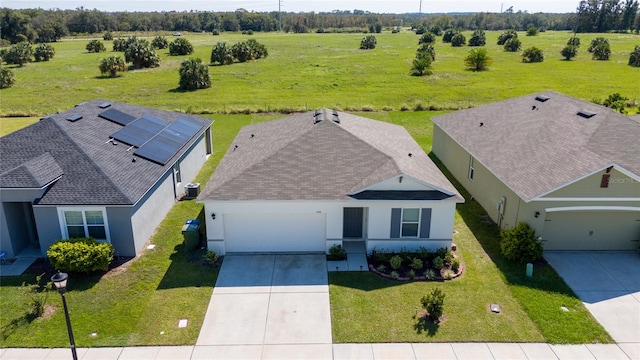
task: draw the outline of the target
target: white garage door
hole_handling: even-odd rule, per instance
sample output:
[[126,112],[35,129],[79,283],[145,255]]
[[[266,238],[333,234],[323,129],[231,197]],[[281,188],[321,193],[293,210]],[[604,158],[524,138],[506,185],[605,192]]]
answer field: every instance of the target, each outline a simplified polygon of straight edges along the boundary
[[224,220],[225,242],[226,252],[325,252],[326,240],[325,232],[326,227],[325,214],[295,214],[224,214]]
[[607,212],[591,211],[563,211],[559,212],[551,212],[546,214],[543,236],[543,242],[545,250],[633,250],[637,248],[640,235],[640,213],[629,211],[611,211]]

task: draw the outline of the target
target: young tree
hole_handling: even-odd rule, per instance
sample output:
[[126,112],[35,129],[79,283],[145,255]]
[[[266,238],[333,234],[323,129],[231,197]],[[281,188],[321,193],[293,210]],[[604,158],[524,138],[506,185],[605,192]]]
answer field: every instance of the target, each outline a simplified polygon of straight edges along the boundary
[[445,43],[449,43],[451,42],[453,37],[457,34],[459,34],[459,31],[454,29],[448,29],[444,32],[442,41]]
[[432,72],[431,67],[432,69],[432,61],[430,56],[416,56],[412,63],[412,67],[410,72],[412,76],[419,76],[430,75]]
[[421,299],[421,303],[423,307],[426,311],[429,319],[435,322],[439,320],[442,316],[444,311],[444,302],[445,294],[438,288],[434,288],[429,294],[422,297]]
[[521,42],[519,39],[515,38],[511,38],[505,42],[503,47],[504,51],[511,52],[518,52],[521,48]]
[[21,42],[10,47],[4,56],[4,60],[9,64],[15,64],[21,67],[28,62],[32,62],[33,50],[30,44],[26,42]]
[[430,44],[423,44],[418,47],[416,57],[429,56],[431,59],[431,61],[435,61],[435,59],[436,55],[434,46]]
[[518,36],[516,31],[514,30],[506,30],[500,35],[499,36],[497,41],[497,45],[505,45],[510,39],[517,38]]
[[103,38],[104,41],[109,41],[113,40],[113,36],[111,32],[108,31],[104,33]]
[[574,36],[574,37],[569,38],[568,42],[567,40],[567,45],[570,46],[574,46],[577,48],[581,47],[580,46],[580,40],[579,38]]
[[458,33],[451,38],[451,45],[454,47],[461,47],[465,45],[466,43],[466,38],[463,34],[459,33]]
[[117,72],[122,72],[126,71],[126,65],[124,60],[119,56],[110,56],[101,60],[99,67],[102,74],[108,74],[112,78],[117,76]]
[[603,105],[607,107],[615,110],[621,113],[621,114],[625,114],[625,110],[627,102],[629,99],[626,97],[624,97],[618,93],[614,93],[609,95],[607,99],[604,100]]
[[630,53],[628,64],[629,65],[635,67],[640,67],[640,46],[635,46],[634,50]]
[[170,55],[187,55],[193,53],[194,49],[191,43],[185,38],[178,38],[169,44],[169,51]]
[[420,45],[423,44],[434,44],[436,41],[436,37],[433,33],[429,32],[425,33],[420,37],[418,44]]
[[464,61],[467,68],[473,71],[480,71],[487,70],[491,62],[491,58],[488,55],[488,51],[484,48],[471,49]]
[[180,75],[179,88],[186,90],[192,90],[208,88],[211,86],[211,81],[208,70],[208,67],[202,63],[201,59],[197,58],[195,59],[191,58],[182,61],[181,66],[179,71]]
[[537,27],[528,27],[526,35],[529,36],[537,36],[539,31]]
[[15,78],[13,72],[9,69],[3,68],[5,67],[0,66],[0,89],[8,88],[12,87],[15,83]]
[[251,53],[249,48],[246,43],[247,42],[239,42],[232,45],[231,50],[232,53],[234,58],[239,62],[245,62],[251,59]]
[[125,61],[133,63],[134,67],[139,68],[147,68],[158,67],[160,63],[160,58],[156,53],[147,40],[141,39],[136,39],[134,42],[127,46],[125,53]]
[[36,47],[36,48],[34,52],[34,57],[36,62],[43,61],[47,61],[51,60],[54,56],[55,55],[55,51],[53,47],[48,44],[42,43]]
[[594,53],[597,47],[603,44],[606,44],[607,46],[611,45],[609,44],[609,40],[603,37],[599,37],[592,39],[592,40],[588,49],[589,54],[590,53]]
[[86,50],[90,53],[95,53],[104,52],[107,50],[106,49],[104,45],[101,41],[97,40],[91,40],[86,46]]
[[225,42],[218,42],[213,48],[211,54],[211,58],[210,60],[212,64],[218,63],[221,65],[228,65],[233,63],[234,59],[233,54],[231,48],[229,48]]
[[525,49],[522,54],[522,62],[526,63],[543,62],[544,58],[543,51],[540,49],[536,47],[532,47]]
[[263,45],[258,42],[254,39],[250,39],[246,41],[246,44],[249,49],[251,59],[255,60],[266,57],[268,56],[268,52],[266,46]]
[[601,43],[596,46],[593,50],[592,55],[592,59],[597,60],[605,61],[610,59],[609,58],[611,53],[610,46],[608,42],[604,43]]
[[577,53],[578,49],[576,46],[568,45],[561,50],[561,54],[564,58],[564,59],[568,61],[577,56]]
[[377,39],[372,35],[368,35],[362,39],[360,45],[360,49],[367,50],[371,49],[375,49],[375,48],[377,44]]
[[479,29],[474,31],[469,41],[468,45],[471,46],[485,46],[486,44],[486,39],[485,32]]
[[156,49],[164,49],[168,47],[169,46],[168,41],[165,36],[157,36],[152,40],[151,45]]

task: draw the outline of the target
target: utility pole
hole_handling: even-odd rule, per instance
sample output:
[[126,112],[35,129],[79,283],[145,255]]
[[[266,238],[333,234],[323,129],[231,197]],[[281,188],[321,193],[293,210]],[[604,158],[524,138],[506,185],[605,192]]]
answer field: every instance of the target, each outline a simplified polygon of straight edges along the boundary
[[279,31],[282,32],[282,18],[281,13],[282,1],[284,0],[278,0],[279,2],[279,9],[278,13],[279,21]]
[[419,9],[419,19],[421,16],[422,2],[422,0],[420,0]]

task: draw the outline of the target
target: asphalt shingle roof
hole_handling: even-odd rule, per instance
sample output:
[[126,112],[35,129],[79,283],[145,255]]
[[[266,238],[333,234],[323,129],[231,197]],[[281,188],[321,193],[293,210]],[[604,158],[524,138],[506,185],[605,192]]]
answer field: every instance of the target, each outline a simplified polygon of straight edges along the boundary
[[[525,96],[487,105],[455,112],[433,118],[432,121],[523,199],[527,201],[561,187],[580,178],[612,165],[620,167],[640,176],[640,123],[605,107],[550,91]],[[581,111],[593,112],[595,116],[588,118],[577,115]],[[536,97],[549,97],[547,101],[538,101]],[[468,158],[459,160],[467,162]]]
[[329,116],[324,120],[314,124],[314,112],[307,112],[272,121],[246,126],[241,129],[225,156],[200,195],[198,200],[332,200],[354,199],[350,196],[370,186],[398,175],[410,176],[456,200],[463,199],[456,190],[404,128],[399,126],[339,112],[340,123],[332,122]]
[[[38,188],[59,177],[40,200],[38,204],[65,205],[115,205],[134,204],[172,167],[174,162],[211,123],[211,119],[189,116],[184,114],[159,110],[119,103],[111,103],[110,107],[136,117],[148,114],[171,123],[181,117],[187,117],[201,123],[204,127],[164,166],[139,157],[133,162],[133,151],[128,145],[120,143],[114,145],[108,142],[110,135],[124,126],[98,117],[98,114],[106,110],[97,106],[106,102],[102,100],[96,100],[78,106],[67,111],[48,116],[37,123],[0,138],[0,184],[3,188],[30,187]],[[72,122],[65,119],[73,115],[81,115],[82,119]]]

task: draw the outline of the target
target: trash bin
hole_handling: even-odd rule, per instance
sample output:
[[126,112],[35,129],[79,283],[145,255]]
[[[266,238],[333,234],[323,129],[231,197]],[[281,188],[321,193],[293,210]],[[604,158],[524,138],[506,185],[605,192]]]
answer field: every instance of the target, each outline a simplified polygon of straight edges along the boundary
[[199,220],[195,219],[191,219],[186,221],[182,228],[182,232],[184,240],[184,251],[190,251],[194,249],[199,245],[200,239],[199,224]]

